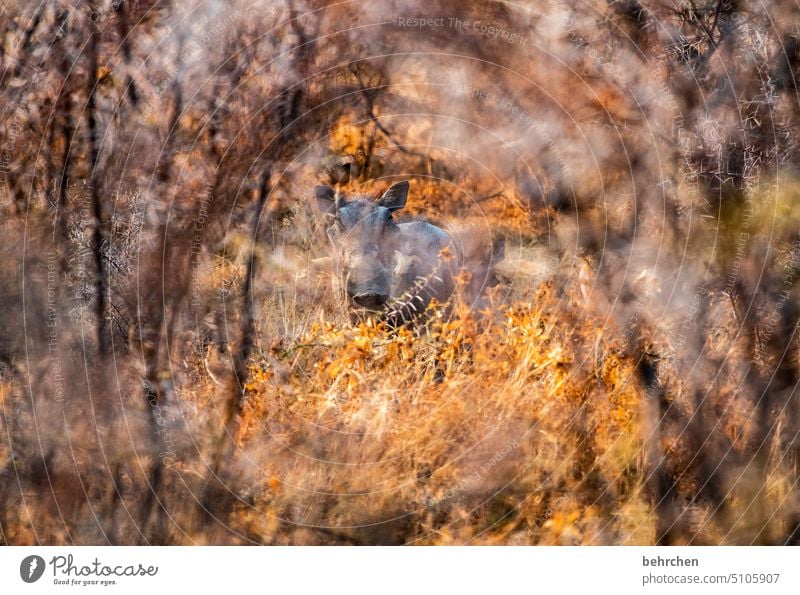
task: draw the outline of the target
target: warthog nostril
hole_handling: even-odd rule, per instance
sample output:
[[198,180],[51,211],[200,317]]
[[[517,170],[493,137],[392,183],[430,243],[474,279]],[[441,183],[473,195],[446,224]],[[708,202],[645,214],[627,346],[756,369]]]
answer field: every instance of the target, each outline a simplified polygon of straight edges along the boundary
[[388,295],[375,293],[362,293],[353,296],[353,301],[359,306],[370,309],[376,309],[383,305],[388,299]]

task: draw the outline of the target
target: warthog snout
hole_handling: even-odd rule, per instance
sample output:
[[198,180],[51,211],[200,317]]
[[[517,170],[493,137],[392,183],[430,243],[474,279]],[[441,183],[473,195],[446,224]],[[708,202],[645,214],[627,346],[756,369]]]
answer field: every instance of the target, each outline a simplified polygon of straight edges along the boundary
[[345,256],[342,263],[343,271],[346,277],[346,289],[349,302],[355,306],[373,310],[378,310],[389,298],[392,280],[390,271],[384,261],[388,256],[376,245],[362,245],[357,242],[350,242],[351,248]]

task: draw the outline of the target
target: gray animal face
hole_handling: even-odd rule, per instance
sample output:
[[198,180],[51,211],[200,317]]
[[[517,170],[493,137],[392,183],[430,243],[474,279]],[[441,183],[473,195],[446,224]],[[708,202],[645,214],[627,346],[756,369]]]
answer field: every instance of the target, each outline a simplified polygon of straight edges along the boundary
[[333,189],[324,186],[316,187],[315,192],[320,209],[332,221],[327,231],[335,251],[335,255],[348,299],[348,304],[351,308],[379,311],[392,296],[394,260],[399,238],[399,230],[391,214],[405,206],[408,190],[408,182],[401,182],[393,186],[376,202],[361,198],[348,201],[336,196]]

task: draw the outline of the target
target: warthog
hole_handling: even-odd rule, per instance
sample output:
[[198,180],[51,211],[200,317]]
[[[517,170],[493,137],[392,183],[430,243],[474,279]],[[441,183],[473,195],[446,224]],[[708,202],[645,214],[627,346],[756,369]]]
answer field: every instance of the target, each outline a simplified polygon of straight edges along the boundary
[[[334,263],[352,318],[358,320],[368,315],[386,322],[389,327],[402,325],[417,318],[434,299],[444,303],[454,291],[456,275],[464,264],[462,257],[464,252],[450,234],[433,224],[420,220],[397,221],[393,215],[406,205],[409,187],[408,181],[393,184],[377,201],[362,197],[346,199],[328,186],[316,186],[315,193],[319,209],[329,223],[327,234],[334,248]],[[491,276],[491,261],[499,258],[496,244],[489,258],[489,265],[468,267],[479,271],[481,291]]]

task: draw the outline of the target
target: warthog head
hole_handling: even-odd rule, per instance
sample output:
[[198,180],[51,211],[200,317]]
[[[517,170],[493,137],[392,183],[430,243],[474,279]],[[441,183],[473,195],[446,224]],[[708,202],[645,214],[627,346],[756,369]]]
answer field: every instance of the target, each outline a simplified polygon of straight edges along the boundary
[[408,183],[402,182],[393,186],[376,202],[361,198],[347,201],[335,194],[332,188],[318,185],[315,191],[320,210],[328,216],[331,223],[326,232],[335,250],[335,260],[343,280],[350,307],[378,310],[391,298],[393,272],[396,246],[396,239],[399,229],[392,216],[394,212],[404,207],[407,199]]
[[[334,260],[350,311],[356,313],[383,313],[390,324],[405,322],[405,313],[400,321],[392,320],[391,313],[403,295],[414,298],[413,311],[421,311],[434,297],[443,301],[450,295],[453,286],[443,281],[443,276],[452,281],[449,271],[441,271],[440,252],[452,243],[447,233],[435,226],[422,221],[397,222],[392,215],[405,206],[409,187],[406,181],[392,185],[377,201],[362,197],[346,199],[327,186],[317,186],[315,192],[318,206],[328,223],[327,233],[334,249]],[[439,284],[426,283],[432,276],[439,280]],[[422,287],[423,282],[429,287],[425,292],[413,290]]]

